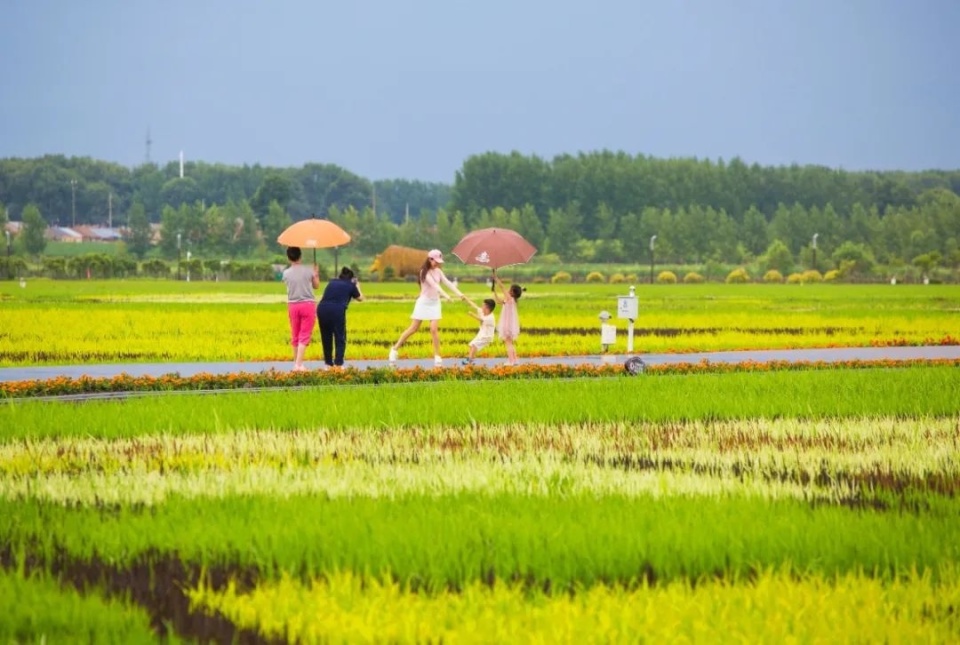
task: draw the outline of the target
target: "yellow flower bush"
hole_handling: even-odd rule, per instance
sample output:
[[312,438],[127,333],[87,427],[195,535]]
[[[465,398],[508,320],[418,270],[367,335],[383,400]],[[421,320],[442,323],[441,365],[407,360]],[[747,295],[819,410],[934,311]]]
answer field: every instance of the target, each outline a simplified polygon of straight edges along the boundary
[[676,274],[671,271],[663,271],[658,274],[656,279],[657,283],[662,284],[677,284],[677,278]]
[[742,284],[750,282],[750,277],[745,268],[741,267],[736,269],[735,269],[728,274],[725,281],[729,284]]

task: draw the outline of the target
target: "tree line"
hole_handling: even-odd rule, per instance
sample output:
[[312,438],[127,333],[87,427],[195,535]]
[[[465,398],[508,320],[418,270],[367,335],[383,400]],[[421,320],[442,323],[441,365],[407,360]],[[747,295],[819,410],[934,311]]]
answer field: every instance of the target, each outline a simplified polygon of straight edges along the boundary
[[356,251],[373,254],[394,243],[423,248],[451,249],[467,230],[494,225],[518,230],[544,254],[563,261],[646,263],[653,258],[675,264],[748,263],[771,255],[806,267],[831,268],[839,256],[866,258],[862,263],[909,264],[926,267],[960,267],[960,171],[890,172],[851,172],[814,166],[771,167],[690,159],[656,159],[606,151],[544,160],[532,155],[487,153],[467,158],[451,186],[404,181],[370,182],[334,165],[308,164],[297,170],[187,163],[183,180],[175,163],[162,168],[146,164],[132,170],[98,161],[50,156],[32,160],[0,160],[0,197],[16,214],[21,199],[32,220],[42,211],[45,222],[62,221],[64,189],[71,200],[70,172],[97,179],[109,188],[126,185],[126,197],[113,199],[114,219],[129,225],[128,248],[141,258],[151,245],[150,223],[160,223],[160,254],[170,259],[188,248],[199,255],[237,258],[276,248],[270,243],[292,221],[310,212],[325,215],[349,230]]
[[127,225],[127,213],[136,202],[142,205],[150,222],[159,222],[165,205],[177,209],[184,204],[220,204],[248,202],[257,213],[265,216],[270,202],[276,200],[297,220],[314,213],[323,214],[330,206],[362,208],[368,205],[400,222],[407,211],[434,210],[450,202],[450,185],[399,179],[370,181],[334,164],[309,163],[297,168],[280,168],[255,165],[233,166],[188,160],[184,165],[184,178],[180,177],[179,161],[161,165],[146,163],[133,168],[89,158],[49,155],[32,159],[0,158],[0,202],[5,204],[12,219],[16,219],[28,203],[36,205],[50,224]]
[[[960,170],[911,172],[855,172],[810,165],[774,166],[748,165],[741,160],[659,159],[641,155],[602,151],[575,155],[560,155],[549,161],[533,155],[486,153],[469,157],[455,176],[449,210],[464,213],[468,229],[485,219],[499,219],[492,213],[508,212],[519,231],[534,238],[542,235],[540,248],[565,258],[586,261],[640,261],[655,256],[682,265],[708,262],[747,263],[765,254],[777,240],[798,260],[811,267],[818,246],[818,265],[844,246],[848,255],[852,246],[887,265],[914,262],[960,266]],[[534,226],[524,227],[522,213],[536,212],[542,233]]]

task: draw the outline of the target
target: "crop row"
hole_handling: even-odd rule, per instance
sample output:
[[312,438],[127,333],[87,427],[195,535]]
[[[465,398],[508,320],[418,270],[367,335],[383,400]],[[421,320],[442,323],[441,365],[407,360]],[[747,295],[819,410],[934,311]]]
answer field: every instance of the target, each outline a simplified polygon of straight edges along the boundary
[[151,397],[86,402],[81,405],[10,398],[0,406],[0,442],[49,437],[128,437],[157,434],[216,434],[252,429],[306,430],[359,428],[404,430],[534,423],[555,424],[602,422],[654,422],[789,417],[909,416],[952,415],[960,414],[960,368],[946,366],[914,367],[896,369],[736,372],[592,379],[544,379],[440,382],[348,387],[324,387],[250,393],[235,390],[208,397],[177,393]]
[[896,513],[748,497],[708,498],[701,497],[549,496],[459,494],[434,497],[328,499],[315,495],[281,497],[256,495],[197,499],[172,498],[157,506],[66,506],[36,500],[0,501],[0,514],[10,522],[0,527],[0,540],[11,548],[13,560],[28,558],[41,562],[65,555],[84,560],[99,558],[119,565],[174,554],[201,567],[230,565],[232,571],[255,570],[264,578],[276,577],[284,571],[314,577],[347,570],[426,589],[461,589],[470,582],[503,580],[545,589],[569,590],[601,583],[631,584],[712,576],[737,577],[788,564],[798,572],[842,573],[863,571],[885,579],[960,561],[960,507],[956,499],[931,497],[919,511]]
[[[78,283],[61,283],[59,288],[33,297],[33,291],[13,292],[0,311],[0,329],[4,330],[0,364],[70,363],[233,360],[283,360],[288,358],[288,331],[281,285],[250,286],[246,293],[236,291],[236,285],[189,287],[202,289],[178,294],[161,293],[154,283],[142,283],[142,293],[126,293],[127,285],[100,286],[122,291],[88,295]],[[679,292],[640,289],[641,315],[637,322],[637,347],[644,352],[684,352],[708,350],[906,344],[955,341],[956,330],[949,303],[956,300],[956,287],[897,292],[897,298],[877,287],[851,287],[832,294],[811,287],[808,297],[777,294],[776,290],[759,286],[743,290]],[[528,292],[520,305],[524,331],[519,348],[524,356],[582,354],[599,352],[599,311],[614,309],[617,291],[602,287],[542,286]],[[408,323],[415,290],[409,285],[365,285],[368,302],[350,306],[350,358],[385,358],[386,350]],[[461,355],[477,329],[464,304],[447,304],[442,329],[445,353]],[[419,357],[431,355],[428,334],[417,334],[405,348],[405,355]],[[475,299],[486,298],[489,292],[475,285],[464,288]],[[493,344],[486,355],[503,356],[502,344]]]
[[597,423],[574,425],[537,424],[440,429],[432,432],[397,430],[249,431],[218,435],[159,435],[113,440],[85,438],[51,439],[0,444],[0,496],[12,499],[41,499],[73,504],[157,504],[173,497],[202,498],[254,495],[285,497],[315,493],[328,498],[429,496],[433,497],[465,493],[525,496],[618,496],[657,498],[676,496],[791,498],[823,503],[883,507],[900,500],[907,505],[919,503],[930,493],[952,496],[960,492],[960,430],[952,418],[888,419],[762,420],[655,424]]
[[147,643],[155,640],[147,615],[142,609],[129,606],[119,601],[104,600],[97,595],[83,594],[74,589],[64,589],[58,581],[40,574],[28,575],[18,570],[7,572],[0,570],[0,599],[3,609],[0,619],[0,642],[9,643],[81,642],[93,644],[126,643]]
[[950,642],[960,639],[960,578],[952,567],[935,582],[929,576],[913,575],[886,583],[855,572],[834,577],[815,574],[796,576],[784,570],[766,570],[750,580],[704,580],[693,586],[686,581],[627,589],[602,585],[578,589],[578,593],[553,595],[527,591],[521,585],[468,583],[458,594],[444,591],[433,594],[414,593],[393,581],[382,582],[347,573],[336,573],[308,584],[286,575],[274,582],[265,583],[245,593],[232,585],[219,591],[202,586],[189,592],[193,606],[224,615],[243,628],[256,629],[264,636],[299,643],[375,641],[404,642],[524,643],[561,642],[636,642],[639,637],[654,642],[838,642],[855,635],[856,642]]

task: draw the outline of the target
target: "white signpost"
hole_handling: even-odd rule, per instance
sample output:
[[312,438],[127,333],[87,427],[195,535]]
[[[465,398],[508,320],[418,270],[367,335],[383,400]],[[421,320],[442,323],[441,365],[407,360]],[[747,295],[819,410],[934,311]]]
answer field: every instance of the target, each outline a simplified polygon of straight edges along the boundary
[[628,335],[627,352],[632,353],[634,349],[634,322],[638,316],[638,299],[635,294],[635,286],[629,287],[629,295],[618,297],[617,317],[621,319],[628,319]]

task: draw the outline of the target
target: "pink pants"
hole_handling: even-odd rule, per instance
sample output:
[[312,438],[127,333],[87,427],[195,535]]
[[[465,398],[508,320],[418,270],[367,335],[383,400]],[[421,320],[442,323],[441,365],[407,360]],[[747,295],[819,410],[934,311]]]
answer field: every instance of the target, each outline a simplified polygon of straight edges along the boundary
[[291,331],[291,344],[295,347],[299,345],[309,345],[314,325],[316,321],[316,316],[315,303],[308,301],[288,303],[288,313]]

